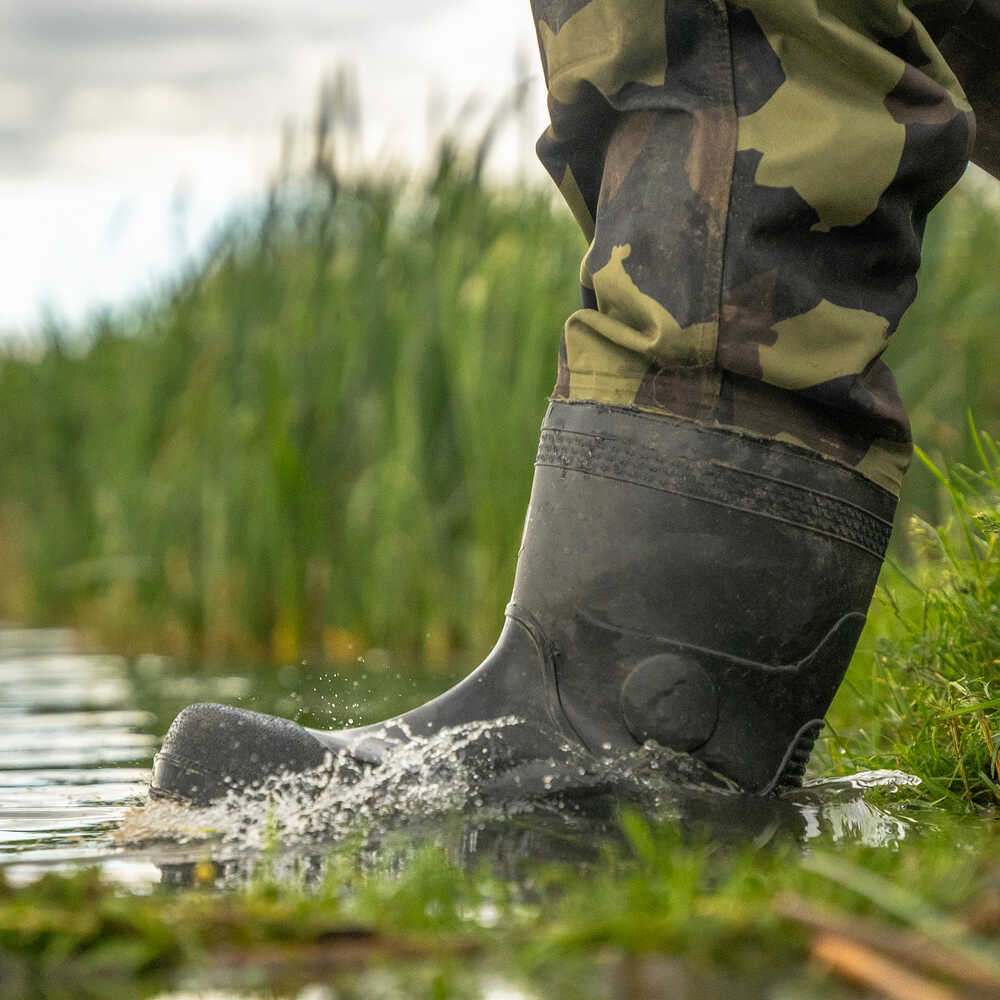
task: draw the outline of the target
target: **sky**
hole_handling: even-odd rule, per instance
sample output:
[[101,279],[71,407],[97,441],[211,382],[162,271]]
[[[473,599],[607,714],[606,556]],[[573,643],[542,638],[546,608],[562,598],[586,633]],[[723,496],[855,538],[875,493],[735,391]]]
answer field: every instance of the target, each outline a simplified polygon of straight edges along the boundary
[[304,149],[321,82],[346,68],[357,82],[362,112],[360,160],[369,164],[420,164],[440,132],[456,122],[469,97],[480,99],[466,119],[472,135],[518,80],[531,79],[525,123],[508,130],[493,157],[492,168],[499,173],[517,172],[544,180],[531,146],[545,123],[544,98],[528,4],[475,0],[384,0],[369,5],[352,0],[0,0],[0,212],[5,226],[0,245],[0,338],[29,338],[48,314],[76,323],[95,310],[146,294],[197,252],[228,212],[262,193],[278,164],[282,129],[290,126]]

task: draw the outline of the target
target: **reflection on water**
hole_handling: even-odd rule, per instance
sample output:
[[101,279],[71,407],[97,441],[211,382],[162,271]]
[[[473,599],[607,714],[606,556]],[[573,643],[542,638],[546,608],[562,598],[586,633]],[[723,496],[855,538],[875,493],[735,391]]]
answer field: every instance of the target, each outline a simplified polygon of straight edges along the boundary
[[134,708],[123,661],[115,657],[82,655],[73,651],[71,634],[62,630],[0,630],[0,863],[19,862],[21,876],[30,873],[36,863],[79,862],[104,855],[110,834],[130,808],[143,799],[148,762],[156,738],[148,731],[149,713]]
[[[580,753],[557,768],[531,767],[497,782],[473,784],[462,762],[465,747],[502,736],[517,720],[461,727],[403,747],[383,768],[360,775],[353,769],[274,780],[256,795],[243,794],[205,810],[145,800],[151,757],[172,715],[189,700],[241,700],[246,707],[292,715],[312,725],[335,725],[349,712],[362,717],[380,713],[410,680],[383,677],[378,690],[359,687],[359,679],[272,670],[246,678],[180,674],[164,661],[148,657],[138,662],[76,652],[69,631],[0,629],[0,861],[13,881],[29,880],[47,867],[99,862],[114,879],[140,886],[161,877],[182,878],[187,863],[211,856],[232,879],[274,838],[299,859],[363,829],[371,848],[393,830],[447,832],[458,857],[489,857],[502,866],[527,857],[587,857],[599,835],[615,836],[615,813],[625,803],[689,829],[707,829],[716,837],[763,840],[778,834],[881,845],[897,844],[912,829],[912,820],[868,795],[874,787],[881,802],[918,779],[891,770],[816,781],[778,801],[741,795],[690,758],[649,744],[623,760],[601,761]],[[424,689],[443,686],[442,679],[431,677]],[[406,693],[422,699],[425,690]]]

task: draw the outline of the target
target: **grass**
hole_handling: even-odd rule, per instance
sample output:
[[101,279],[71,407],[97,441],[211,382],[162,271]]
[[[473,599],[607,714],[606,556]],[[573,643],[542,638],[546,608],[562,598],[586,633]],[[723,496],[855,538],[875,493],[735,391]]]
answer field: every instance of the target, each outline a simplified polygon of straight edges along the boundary
[[[267,655],[286,662],[303,655],[336,659],[360,647],[388,647],[440,662],[457,650],[489,648],[509,593],[539,424],[554,377],[558,331],[577,301],[576,274],[584,246],[567,213],[543,190],[485,184],[479,172],[482,157],[463,157],[445,140],[434,171],[422,178],[385,175],[344,179],[321,154],[313,173],[278,184],[259,209],[236,216],[199,265],[132,311],[96,317],[81,331],[48,324],[38,354],[0,358],[4,432],[0,437],[0,618],[85,627],[114,649],[198,654],[211,659]],[[983,430],[1000,436],[1000,402],[990,378],[1000,297],[993,266],[1000,241],[1000,223],[976,190],[953,195],[931,222],[921,295],[890,350],[922,446],[935,460],[976,461],[964,433],[964,414],[971,405]],[[937,524],[948,498],[933,475],[916,468],[904,506]]]
[[350,639],[443,657],[452,649],[488,643],[508,593],[539,424],[554,377],[559,312],[570,302],[579,247],[546,193],[487,189],[446,150],[432,179],[417,185],[390,178],[344,186],[331,181],[278,192],[259,219],[244,219],[221,239],[205,265],[144,311],[85,330],[86,350],[51,332],[44,356],[32,361],[9,359],[0,369],[0,392],[11,411],[0,452],[7,470],[0,503],[19,524],[22,603],[0,614],[92,624],[118,644],[198,651],[211,656],[266,650],[287,659],[300,651],[336,653]]
[[933,527],[912,514],[905,528],[918,561],[908,569],[891,565],[883,575],[870,624],[868,642],[856,656],[833,711],[834,732],[825,745],[827,767],[842,759],[852,767],[896,767],[921,777],[920,799],[956,810],[995,807],[1000,799],[997,759],[1000,748],[1000,454],[992,440],[970,421],[969,433],[981,462],[976,471],[960,466],[947,475],[920,451],[919,458],[951,500],[953,513],[943,526]]
[[901,851],[855,848],[804,853],[789,841],[734,847],[680,836],[676,830],[624,814],[624,841],[584,868],[552,865],[517,883],[499,879],[486,868],[459,867],[432,845],[409,851],[408,861],[361,872],[350,849],[328,858],[322,875],[303,881],[275,881],[264,867],[243,889],[215,889],[210,864],[193,866],[189,888],[128,896],[103,883],[95,871],[46,876],[26,890],[0,885],[0,970],[13,995],[98,995],[143,996],[182,981],[239,983],[239,970],[257,967],[257,986],[291,974],[297,990],[315,980],[335,984],[358,970],[422,966],[426,989],[417,989],[421,976],[405,971],[403,986],[378,995],[478,996],[498,969],[506,984],[536,995],[560,995],[570,981],[583,996],[646,996],[625,988],[605,991],[600,968],[615,967],[617,978],[640,979],[647,964],[660,973],[671,962],[674,976],[695,984],[713,981],[729,995],[773,995],[781,989],[806,998],[830,996],[845,953],[856,961],[851,977],[877,989],[883,965],[905,963],[928,997],[933,983],[1000,988],[998,849],[991,831],[975,831],[970,849],[954,852],[954,830],[932,833]]

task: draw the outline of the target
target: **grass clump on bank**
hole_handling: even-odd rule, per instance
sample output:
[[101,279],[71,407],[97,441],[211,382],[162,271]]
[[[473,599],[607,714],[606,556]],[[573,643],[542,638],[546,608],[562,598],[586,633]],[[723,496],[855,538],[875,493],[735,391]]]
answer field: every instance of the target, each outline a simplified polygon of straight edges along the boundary
[[847,749],[850,766],[895,767],[921,777],[920,798],[953,808],[996,807],[1000,800],[997,760],[1000,749],[1000,452],[989,436],[979,433],[970,418],[970,434],[980,459],[978,471],[958,466],[947,475],[921,452],[919,458],[952,501],[953,513],[944,526],[933,527],[914,515],[905,526],[912,549],[918,553],[916,565],[906,569],[890,566],[884,574],[869,627],[878,637],[857,655],[834,712],[842,729],[833,742]]

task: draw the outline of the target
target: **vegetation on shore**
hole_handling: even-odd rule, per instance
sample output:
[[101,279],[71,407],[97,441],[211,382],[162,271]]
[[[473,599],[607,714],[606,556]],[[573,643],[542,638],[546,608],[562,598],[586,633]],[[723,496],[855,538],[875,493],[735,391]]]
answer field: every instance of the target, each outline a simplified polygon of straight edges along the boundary
[[865,637],[834,704],[819,770],[841,766],[894,767],[921,777],[920,800],[958,811],[997,807],[1000,797],[997,762],[1000,751],[1000,455],[993,441],[970,422],[969,435],[979,455],[978,470],[958,466],[947,475],[921,453],[920,458],[950,499],[953,511],[944,526],[934,527],[912,514],[904,529],[916,558],[911,566],[890,565],[883,574]]
[[[526,996],[574,995],[629,1000],[660,995],[665,976],[678,995],[850,997],[849,983],[879,994],[910,999],[993,995],[1000,989],[1000,856],[992,830],[961,830],[964,850],[954,851],[956,828],[924,834],[897,850],[862,848],[802,850],[789,840],[737,847],[688,836],[625,813],[623,843],[587,865],[550,865],[517,882],[497,877],[486,868],[459,867],[434,846],[411,851],[405,863],[360,872],[349,849],[329,858],[319,881],[274,880],[263,870],[242,889],[217,890],[210,861],[189,866],[188,887],[130,896],[104,883],[95,871],[48,875],[24,890],[0,884],[0,973],[9,997],[147,996],[178,984],[268,989],[268,995],[296,996],[307,984],[326,983],[347,996],[479,997],[497,984]],[[377,982],[353,991],[343,984],[375,972]]]
[[[409,651],[439,662],[456,650],[489,648],[509,592],[540,422],[553,381],[559,330],[578,298],[576,275],[584,245],[567,212],[545,191],[484,183],[478,166],[444,141],[435,169],[422,179],[394,175],[342,178],[321,154],[311,175],[278,183],[261,209],[237,216],[202,260],[158,295],[126,312],[97,317],[81,331],[50,324],[35,356],[0,355],[4,427],[0,440],[0,619],[86,626],[109,648],[222,657],[247,656],[352,658],[369,646]],[[937,459],[976,460],[963,426],[967,407],[994,437],[1000,434],[1000,402],[990,376],[1000,295],[994,272],[1000,220],[972,187],[942,205],[929,230],[921,296],[888,352],[912,409],[917,441]],[[904,511],[940,518],[942,491],[920,467],[913,474]]]

